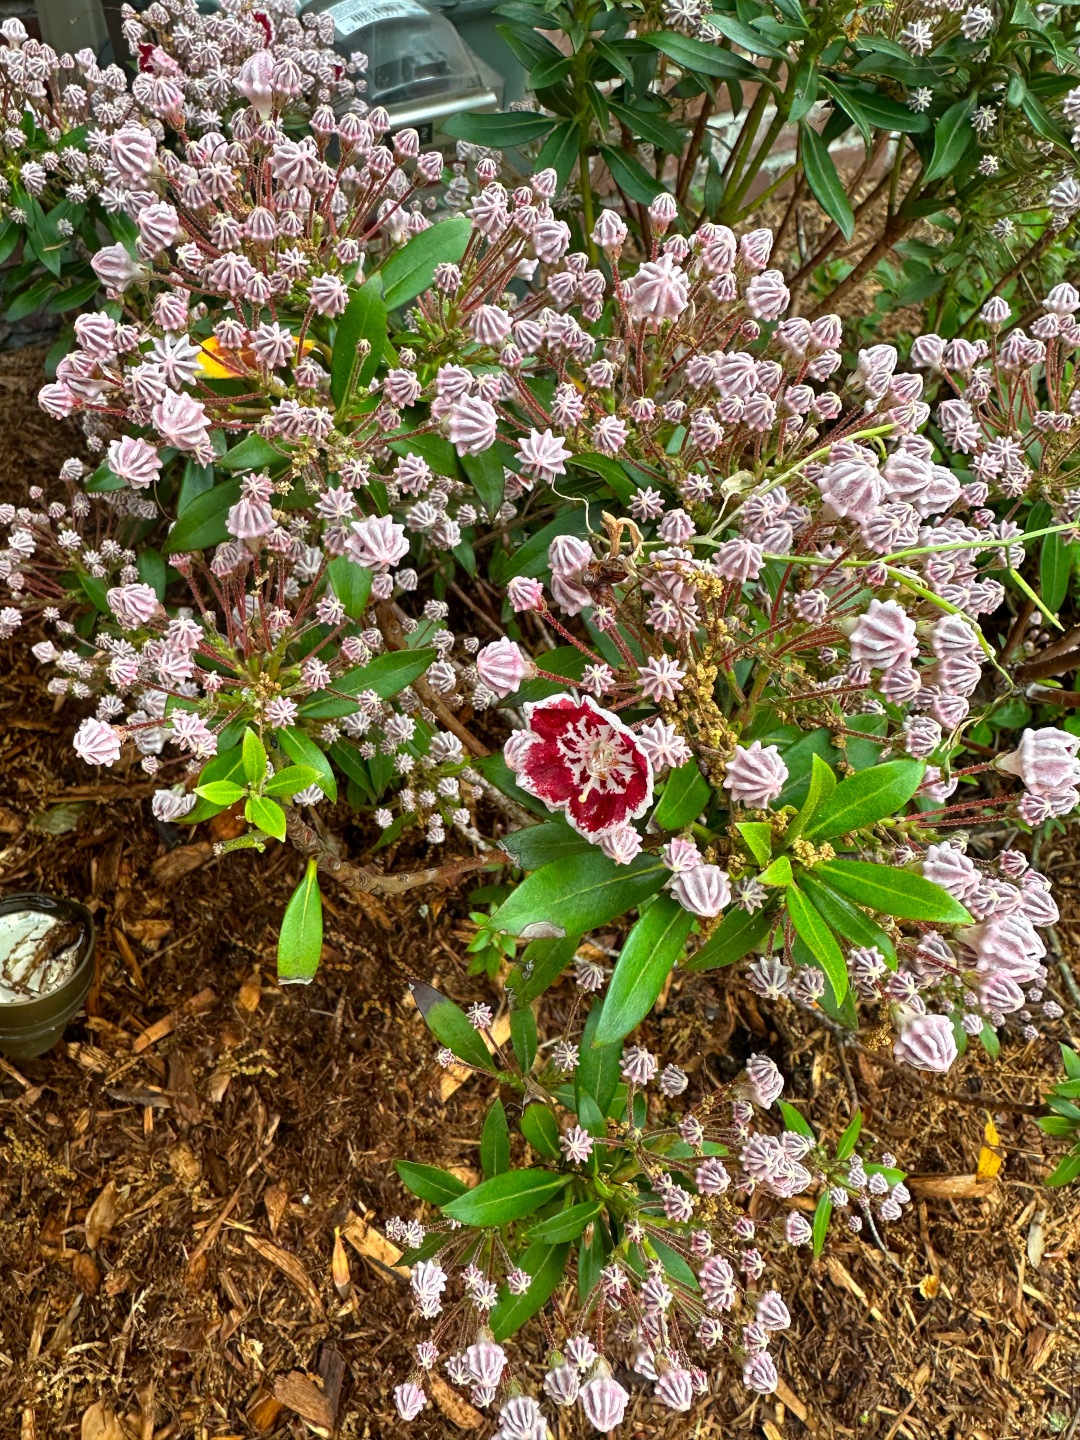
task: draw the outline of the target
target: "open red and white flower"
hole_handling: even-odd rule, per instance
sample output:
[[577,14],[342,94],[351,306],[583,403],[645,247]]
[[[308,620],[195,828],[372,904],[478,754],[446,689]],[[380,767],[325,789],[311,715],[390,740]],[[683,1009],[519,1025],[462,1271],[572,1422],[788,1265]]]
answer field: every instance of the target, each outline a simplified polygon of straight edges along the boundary
[[551,810],[563,812],[570,826],[593,842],[646,813],[653,799],[653,780],[651,764],[633,732],[586,696],[580,700],[562,696],[525,706],[526,728],[512,736],[505,749],[506,762],[516,773],[519,786],[543,801]]

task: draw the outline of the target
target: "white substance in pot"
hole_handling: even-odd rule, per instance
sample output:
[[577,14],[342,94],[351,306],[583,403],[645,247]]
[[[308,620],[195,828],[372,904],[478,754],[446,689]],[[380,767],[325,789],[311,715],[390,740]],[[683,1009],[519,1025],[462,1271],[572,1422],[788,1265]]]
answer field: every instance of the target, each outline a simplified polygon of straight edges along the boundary
[[0,915],[0,1005],[19,1002],[49,994],[67,982],[75,972],[84,947],[85,931],[83,925],[47,912],[28,910]]

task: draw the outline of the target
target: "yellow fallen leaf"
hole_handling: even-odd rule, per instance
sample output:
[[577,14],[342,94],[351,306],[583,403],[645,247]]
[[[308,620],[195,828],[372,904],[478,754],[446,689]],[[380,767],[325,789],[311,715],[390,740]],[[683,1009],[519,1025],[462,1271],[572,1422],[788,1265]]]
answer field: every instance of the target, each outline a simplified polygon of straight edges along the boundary
[[1003,1155],[995,1147],[1000,1146],[1000,1138],[992,1118],[988,1117],[984,1130],[985,1145],[981,1148],[978,1160],[976,1178],[980,1181],[992,1180],[999,1172],[1003,1163]]

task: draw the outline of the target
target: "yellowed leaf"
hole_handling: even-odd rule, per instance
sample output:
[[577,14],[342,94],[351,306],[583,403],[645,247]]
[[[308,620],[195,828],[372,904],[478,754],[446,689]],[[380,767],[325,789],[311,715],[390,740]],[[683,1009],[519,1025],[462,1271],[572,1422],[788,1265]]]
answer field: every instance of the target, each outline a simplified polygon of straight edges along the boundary
[[105,1238],[112,1230],[118,1217],[117,1194],[117,1186],[115,1181],[109,1181],[88,1210],[85,1221],[86,1242],[89,1249],[96,1249],[101,1239]]
[[984,1182],[995,1178],[1003,1165],[1003,1157],[996,1147],[1000,1146],[1000,1137],[992,1118],[988,1116],[984,1130],[985,1145],[981,1148],[978,1160],[976,1175],[977,1180]]

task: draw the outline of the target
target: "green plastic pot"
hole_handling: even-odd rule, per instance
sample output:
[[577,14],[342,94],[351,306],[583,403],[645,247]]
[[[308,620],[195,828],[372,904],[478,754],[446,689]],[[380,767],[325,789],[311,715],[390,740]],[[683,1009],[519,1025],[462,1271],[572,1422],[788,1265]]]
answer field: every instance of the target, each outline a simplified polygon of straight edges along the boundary
[[73,974],[63,985],[43,996],[7,1003],[0,1000],[0,1052],[12,1059],[22,1060],[34,1058],[45,1053],[60,1039],[68,1022],[82,1007],[94,976],[95,926],[90,912],[82,905],[70,900],[41,893],[11,895],[0,900],[0,915],[29,910],[51,913],[61,919],[78,920],[84,927],[83,951]]

